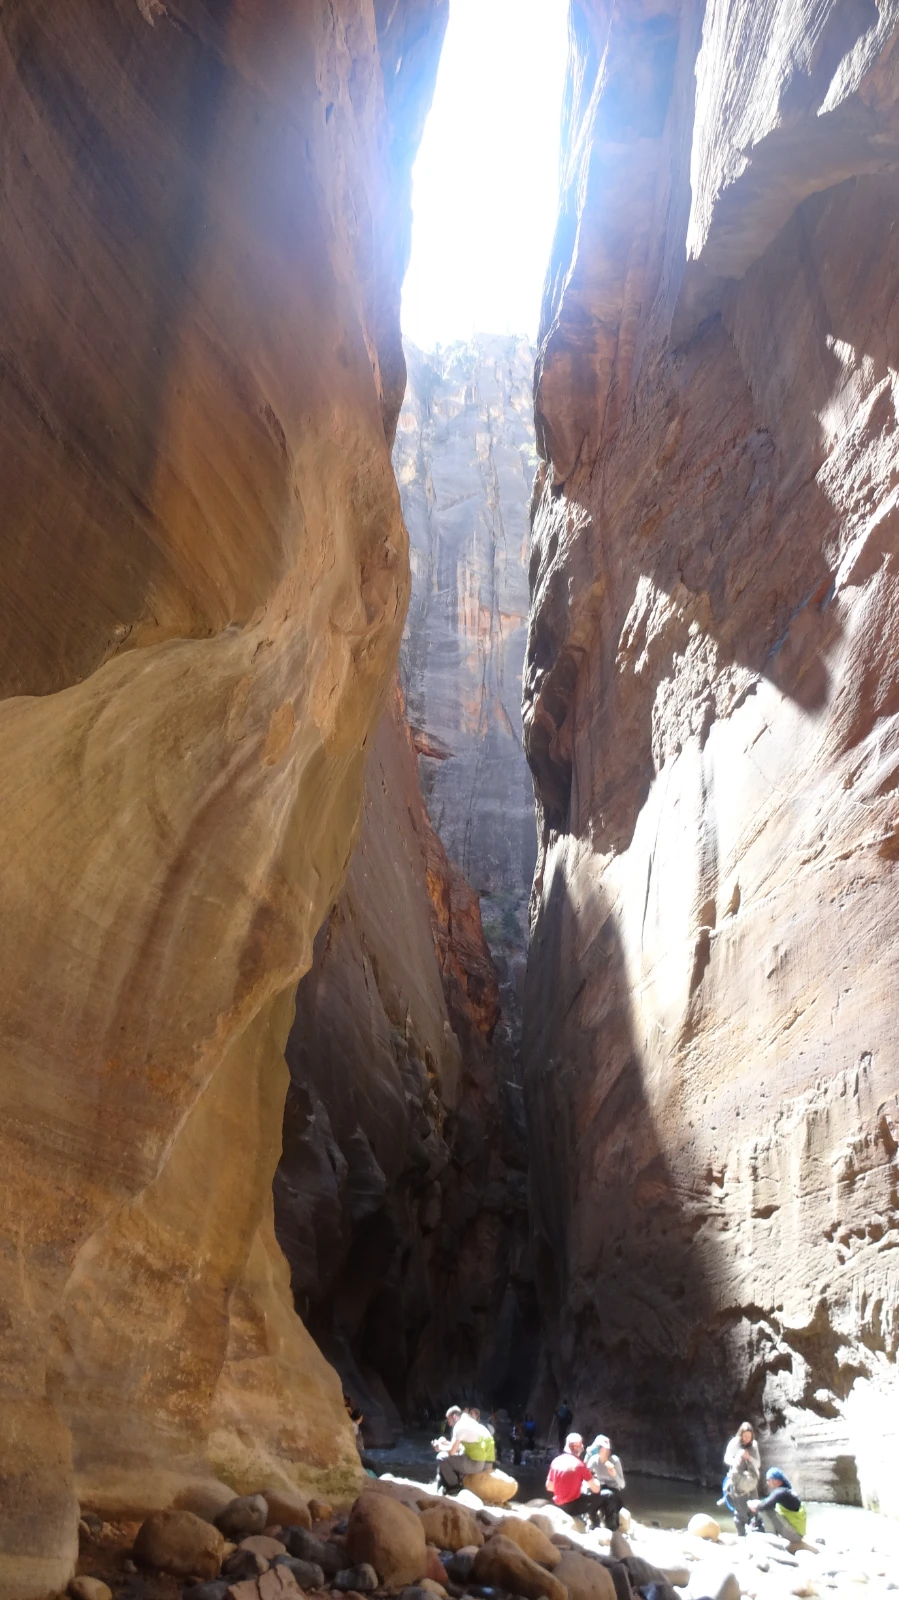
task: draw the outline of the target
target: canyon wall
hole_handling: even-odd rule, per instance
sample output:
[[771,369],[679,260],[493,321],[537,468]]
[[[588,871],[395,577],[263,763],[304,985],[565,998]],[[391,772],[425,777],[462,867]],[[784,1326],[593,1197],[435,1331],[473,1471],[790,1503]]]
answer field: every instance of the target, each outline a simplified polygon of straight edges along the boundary
[[489,1043],[500,1013],[496,973],[484,941],[477,898],[433,830],[419,787],[416,755],[398,689],[376,733],[367,776],[362,828],[343,893],[317,940],[312,969],[299,985],[296,1018],[286,1050],[292,1080],[285,1113],[283,1152],[274,1189],[277,1235],[288,1259],[298,1310],[365,1416],[364,1439],[370,1445],[390,1445],[403,1421],[438,1412],[455,1395],[525,1399],[536,1334],[536,1306],[527,1264],[527,1193],[523,1142],[513,1120],[502,1065]]
[[527,906],[536,855],[533,784],[522,747],[521,690],[528,612],[529,503],[536,461],[533,398],[534,349],[526,342],[507,337],[483,335],[427,353],[407,344],[409,382],[398,425],[394,461],[410,543],[412,590],[401,656],[402,676],[427,806],[444,845],[480,897],[486,936],[501,975],[503,1035],[517,1038],[527,941]]
[[317,941],[312,971],[301,981],[287,1055],[291,1076],[275,1201],[277,1234],[288,1258],[298,1308],[365,1417],[366,1443],[389,1444],[401,1422],[462,1396],[517,1406],[525,1402],[538,1346],[538,1321],[527,1241],[526,1155],[517,1039],[527,926],[526,910],[536,848],[532,783],[521,744],[520,692],[526,634],[528,505],[535,459],[532,397],[533,349],[511,338],[482,338],[427,354],[407,345],[409,380],[393,457],[410,535],[412,598],[401,660],[408,725],[399,692],[383,717],[370,758],[361,834],[344,891]]
[[0,1594],[26,1600],[64,1587],[76,1547],[77,1500],[108,1512],[147,1509],[212,1467],[239,1487],[303,1477],[335,1490],[357,1480],[358,1464],[337,1381],[293,1311],[270,1200],[287,1080],[283,1049],[315,933],[345,874],[360,814],[365,746],[394,668],[408,595],[407,543],[389,452],[405,381],[397,311],[409,233],[408,172],[428,102],[447,9],[445,0],[206,4],[203,0],[65,0],[51,8],[12,0],[0,12],[0,122],[4,146],[0,321],[0,446],[4,467],[0,730],[3,1078],[0,1369]]
[[899,822],[899,457],[896,410],[899,393],[899,6],[638,0],[623,7],[574,0],[560,217],[544,305],[535,396],[542,465],[536,498],[524,725],[542,823],[524,1025],[535,1249],[550,1354],[545,1393],[568,1392],[582,1421],[600,1421],[633,1466],[720,1478],[722,1445],[744,1414],[760,1424],[764,1461],[782,1463],[809,1496],[859,1497],[899,1512],[897,969]]

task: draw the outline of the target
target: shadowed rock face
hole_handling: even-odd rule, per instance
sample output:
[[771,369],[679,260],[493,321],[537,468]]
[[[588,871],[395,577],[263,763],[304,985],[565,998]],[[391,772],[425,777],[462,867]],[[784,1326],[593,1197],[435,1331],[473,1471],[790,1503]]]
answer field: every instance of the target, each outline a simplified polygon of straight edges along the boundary
[[400,1419],[464,1393],[500,1403],[524,1403],[534,1362],[537,1319],[526,1239],[524,1134],[519,1063],[511,1046],[518,1032],[528,898],[536,844],[532,782],[522,750],[519,700],[526,631],[528,504],[533,469],[532,350],[514,340],[482,338],[435,355],[408,349],[410,377],[393,455],[411,541],[413,596],[401,660],[409,722],[398,702],[380,724],[369,765],[362,830],[345,890],[317,942],[313,969],[301,984],[288,1054],[292,1083],[285,1120],[284,1152],[275,1186],[278,1236],[290,1261],[298,1307],[364,1413],[367,1443],[389,1443]]
[[64,1587],[76,1541],[75,1484],[86,1505],[137,1510],[165,1502],[184,1477],[213,1465],[241,1486],[299,1474],[336,1489],[358,1470],[336,1380],[292,1311],[269,1200],[287,1078],[283,1057],[297,980],[348,862],[361,801],[364,746],[393,670],[408,594],[407,545],[388,450],[404,382],[397,307],[408,232],[408,169],[428,99],[446,10],[443,2],[277,4],[10,2],[0,14],[0,120],[4,147],[0,327],[0,443],[4,483],[0,606],[3,1082],[0,1370],[5,1423],[0,1444],[0,1593],[20,1600]]
[[537,429],[546,458],[535,507],[532,606],[524,696],[526,740],[543,820],[524,1023],[536,1256],[551,1355],[549,1376],[614,1436],[635,1465],[719,1476],[722,1444],[744,1414],[763,1427],[763,1460],[794,1467],[805,1494],[858,1495],[898,1510],[897,1085],[895,952],[899,703],[896,651],[899,308],[897,7],[706,4],[630,6],[612,22],[601,4],[575,4],[563,196],[538,358]]
[[292,1079],[285,1112],[283,1153],[274,1187],[277,1234],[289,1262],[298,1309],[365,1415],[365,1440],[371,1445],[391,1443],[401,1418],[434,1409],[459,1392],[523,1400],[533,1362],[536,1316],[526,1256],[526,1192],[523,1151],[512,1126],[502,1065],[487,1044],[499,1014],[496,976],[481,930],[477,897],[447,857],[420,796],[415,752],[398,691],[375,736],[367,777],[362,827],[344,891],[316,942],[312,969],[299,985],[296,1019],[286,1051]]
[[504,1031],[517,1035],[527,936],[527,905],[536,854],[533,785],[522,748],[520,696],[527,627],[529,530],[528,507],[536,462],[533,416],[533,348],[513,339],[482,336],[428,355],[408,345],[409,383],[398,426],[394,460],[410,542],[412,592],[401,658],[408,713],[418,750],[423,794],[445,848],[480,897],[486,936],[500,972]]

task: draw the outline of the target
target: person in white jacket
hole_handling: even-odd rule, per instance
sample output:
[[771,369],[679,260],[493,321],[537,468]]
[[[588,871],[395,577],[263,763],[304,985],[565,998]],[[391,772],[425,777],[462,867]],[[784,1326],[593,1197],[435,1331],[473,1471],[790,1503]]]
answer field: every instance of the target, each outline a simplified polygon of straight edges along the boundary
[[597,1435],[586,1453],[585,1459],[600,1487],[598,1496],[600,1516],[608,1529],[614,1530],[618,1528],[625,1480],[620,1459],[612,1454],[610,1439],[604,1435]]
[[747,1524],[752,1515],[748,1502],[750,1497],[755,1495],[760,1475],[760,1453],[752,1425],[748,1422],[742,1422],[738,1431],[727,1445],[724,1454],[724,1462],[728,1470],[723,1487],[724,1499],[732,1512],[738,1536],[745,1536]]

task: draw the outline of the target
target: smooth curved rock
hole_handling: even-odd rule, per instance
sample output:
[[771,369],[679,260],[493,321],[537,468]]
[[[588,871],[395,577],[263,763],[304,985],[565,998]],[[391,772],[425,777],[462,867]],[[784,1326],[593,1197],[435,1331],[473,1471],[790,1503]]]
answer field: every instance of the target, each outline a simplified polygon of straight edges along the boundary
[[484,1541],[484,1536],[474,1516],[468,1509],[448,1497],[436,1501],[418,1512],[425,1534],[426,1540],[443,1550],[459,1551],[465,1547],[480,1546]]
[[13,1395],[0,1448],[0,1593],[20,1599],[65,1588],[77,1531],[72,1439],[81,1499],[123,1517],[170,1504],[181,1482],[220,1470],[240,1489],[295,1472],[335,1494],[358,1483],[358,1464],[338,1385],[302,1330],[275,1254],[267,1196],[278,1154],[286,1074],[281,1055],[314,935],[341,885],[359,816],[365,752],[395,662],[408,592],[407,544],[389,452],[404,385],[398,301],[408,247],[408,182],[446,17],[446,0],[404,0],[389,9],[349,0],[272,11],[266,6],[62,3],[39,15],[18,0],[0,16],[4,215],[16,218],[0,245],[0,451],[4,465],[0,639],[4,1001],[3,1238],[19,1241],[2,1269],[4,1391]]
[[533,1560],[551,1570],[556,1568],[560,1560],[560,1552],[547,1535],[543,1532],[529,1519],[510,1516],[501,1519],[496,1523],[495,1533],[514,1542]]
[[570,1600],[616,1600],[616,1589],[612,1576],[600,1561],[590,1559],[577,1551],[563,1551],[554,1570],[554,1576],[565,1586]]
[[690,1518],[687,1527],[687,1532],[692,1535],[710,1541],[718,1541],[721,1531],[718,1522],[712,1517],[705,1513],[697,1513]]
[[364,1493],[354,1503],[350,1515],[346,1538],[347,1548],[353,1562],[371,1564],[386,1587],[398,1588],[416,1582],[425,1575],[427,1564],[425,1533],[418,1515],[397,1501],[382,1495]]
[[142,1523],[134,1542],[133,1553],[135,1561],[141,1565],[177,1576],[207,1579],[218,1576],[224,1552],[224,1538],[217,1528],[188,1511],[171,1510],[154,1513]]
[[485,1505],[502,1506],[515,1497],[519,1486],[517,1480],[498,1467],[489,1472],[469,1474],[466,1478],[465,1485],[469,1493],[476,1495]]
[[477,1583],[507,1590],[528,1600],[567,1600],[567,1592],[563,1584],[545,1568],[534,1561],[513,1541],[501,1535],[493,1535],[476,1554],[473,1570]]

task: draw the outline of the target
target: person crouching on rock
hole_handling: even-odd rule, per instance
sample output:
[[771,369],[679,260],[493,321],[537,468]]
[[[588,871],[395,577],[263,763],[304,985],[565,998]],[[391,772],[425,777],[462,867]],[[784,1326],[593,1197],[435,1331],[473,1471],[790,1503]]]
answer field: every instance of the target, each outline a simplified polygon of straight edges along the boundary
[[463,1413],[459,1406],[453,1405],[446,1412],[446,1422],[451,1431],[450,1438],[441,1437],[431,1442],[437,1454],[438,1478],[444,1492],[452,1492],[462,1487],[465,1477],[480,1472],[492,1470],[495,1462],[495,1449],[493,1437],[485,1426],[468,1413]]
[[552,1496],[554,1504],[573,1516],[581,1516],[589,1523],[600,1508],[598,1497],[601,1486],[582,1458],[584,1453],[584,1442],[580,1434],[571,1433],[566,1438],[564,1451],[551,1462],[546,1482],[546,1489]]
[[791,1549],[801,1545],[805,1536],[807,1524],[806,1510],[783,1471],[775,1466],[766,1471],[766,1485],[768,1492],[766,1499],[749,1499],[748,1508],[757,1518],[763,1513],[767,1514],[774,1533],[787,1540]]
[[625,1488],[625,1480],[620,1460],[617,1456],[612,1454],[610,1440],[606,1435],[598,1435],[586,1455],[586,1462],[599,1486],[599,1510],[606,1527],[613,1531],[618,1529],[623,1500],[621,1491]]

